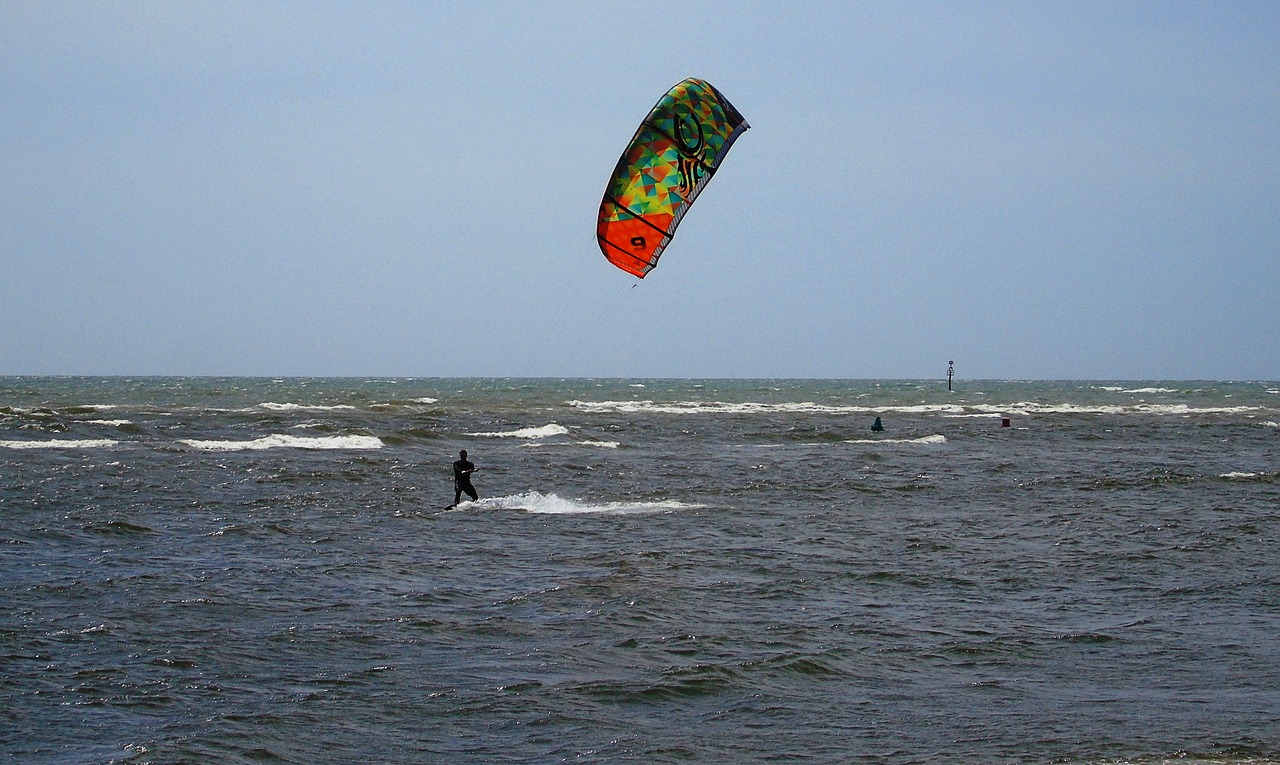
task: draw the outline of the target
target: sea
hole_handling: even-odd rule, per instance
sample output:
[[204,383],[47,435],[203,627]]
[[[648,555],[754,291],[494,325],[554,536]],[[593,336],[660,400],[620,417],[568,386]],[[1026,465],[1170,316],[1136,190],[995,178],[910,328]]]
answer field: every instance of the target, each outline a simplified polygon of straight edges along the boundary
[[[1280,763],[1280,382],[1000,380],[860,380],[0,377],[0,750],[11,763],[302,763]],[[455,506],[451,463],[468,449],[481,499]]]

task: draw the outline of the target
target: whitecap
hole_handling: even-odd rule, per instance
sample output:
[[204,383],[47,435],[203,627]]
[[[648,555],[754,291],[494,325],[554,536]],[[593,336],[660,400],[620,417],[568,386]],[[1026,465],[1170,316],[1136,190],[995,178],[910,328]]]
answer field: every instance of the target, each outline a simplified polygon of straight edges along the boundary
[[1045,404],[1022,402],[1004,407],[974,407],[972,408],[1001,412],[1007,415],[1062,414],[1075,415],[1127,415],[1131,414],[1181,416],[1201,414],[1244,414],[1261,411],[1262,407],[1246,406],[1211,406],[1193,407],[1186,404],[1156,404],[1140,403],[1128,405]]
[[94,424],[119,427],[132,424],[131,421],[124,419],[118,419],[116,420],[90,420],[82,421],[90,424]]
[[591,413],[654,413],[684,415],[781,413],[786,414],[843,414],[860,415],[893,413],[908,414],[939,414],[945,416],[991,415],[1002,416],[1025,416],[1039,414],[1096,415],[1150,414],[1157,415],[1238,414],[1269,410],[1254,406],[1207,406],[1193,407],[1186,404],[1160,404],[1138,403],[1126,405],[1091,405],[1068,403],[1015,402],[1006,404],[964,403],[865,406],[859,405],[827,405],[810,402],[763,403],[751,402],[690,401],[660,402],[649,400],[617,401],[591,401],[569,400],[566,405]]
[[931,435],[916,438],[900,439],[880,439],[876,438],[868,439],[856,439],[846,440],[845,443],[868,444],[927,444],[931,445],[936,444],[943,444],[947,443],[946,437],[940,434]]
[[516,495],[486,498],[473,502],[464,502],[455,509],[462,511],[470,511],[490,509],[517,510],[540,514],[591,514],[614,515],[663,513],[703,507],[703,505],[679,502],[675,500],[641,501],[588,502],[565,498],[552,494],[544,494],[535,491]]
[[258,407],[274,411],[316,411],[353,410],[357,407],[350,405],[305,405],[293,403],[283,403],[266,402],[258,404]]
[[518,438],[535,439],[568,434],[569,430],[564,426],[554,423],[538,427],[533,427],[501,432],[484,432],[468,433],[467,435],[475,437]]
[[206,451],[227,451],[260,450],[275,448],[327,449],[333,450],[346,449],[375,449],[383,447],[383,442],[375,436],[300,437],[278,434],[274,434],[261,438],[248,441],[205,440],[185,439],[179,442]]
[[14,415],[29,417],[38,417],[51,418],[56,415],[50,410],[45,410],[33,408],[17,407],[6,407],[6,413]]
[[[649,400],[623,401],[602,401],[594,402],[571,400],[566,405],[593,413],[610,413],[720,414],[795,413],[818,413],[829,414],[852,413],[866,413],[886,410],[881,407],[823,405],[811,402],[799,402],[770,404],[751,402],[685,401],[659,403]],[[936,409],[948,411],[963,411],[960,406],[944,405]],[[914,407],[900,408],[894,411],[913,411]]]
[[115,446],[118,442],[110,439],[53,439],[41,441],[0,441],[0,448],[21,449],[40,449],[44,448],[67,449],[77,449],[100,448]]
[[1258,477],[1258,474],[1250,472],[1231,472],[1227,473],[1221,474],[1218,477],[1226,479],[1249,479]]
[[536,441],[520,445],[523,447],[530,448],[543,448],[573,446],[579,446],[616,449],[620,447],[620,442],[612,441],[582,440],[584,441],[550,442],[552,443]]

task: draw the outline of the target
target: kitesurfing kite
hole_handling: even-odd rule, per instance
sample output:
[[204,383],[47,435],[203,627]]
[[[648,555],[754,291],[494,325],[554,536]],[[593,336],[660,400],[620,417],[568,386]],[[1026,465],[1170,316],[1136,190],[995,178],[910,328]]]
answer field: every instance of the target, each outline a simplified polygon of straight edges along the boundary
[[703,80],[688,78],[669,90],[644,119],[616,166],[606,188],[598,214],[597,239],[604,256],[617,267],[642,279],[654,268],[688,209],[717,169],[735,140],[750,127],[741,115],[718,90]]

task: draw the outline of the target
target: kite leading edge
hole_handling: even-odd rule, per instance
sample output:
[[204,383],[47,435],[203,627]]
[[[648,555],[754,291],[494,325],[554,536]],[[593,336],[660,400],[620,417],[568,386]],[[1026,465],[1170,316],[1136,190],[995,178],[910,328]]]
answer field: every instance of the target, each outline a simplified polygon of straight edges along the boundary
[[750,127],[741,115],[718,90],[703,80],[689,78],[674,86],[659,100],[635,133],[610,177],[598,214],[597,239],[604,256],[617,267],[642,279],[655,266],[686,212],[719,166],[735,139]]

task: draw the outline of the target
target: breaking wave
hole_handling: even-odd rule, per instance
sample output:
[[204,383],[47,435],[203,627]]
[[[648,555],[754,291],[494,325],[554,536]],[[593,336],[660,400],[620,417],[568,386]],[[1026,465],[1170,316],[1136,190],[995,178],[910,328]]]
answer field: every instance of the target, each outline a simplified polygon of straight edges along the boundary
[[866,444],[943,444],[947,443],[947,439],[942,434],[936,434],[917,438],[897,439],[880,439],[876,438],[862,439],[854,439],[846,440],[845,443]]
[[0,441],[0,448],[19,449],[78,449],[101,448],[114,446],[119,442],[109,439],[52,439],[48,440],[8,440]]
[[655,413],[685,415],[747,415],[775,413],[784,414],[856,414],[861,415],[891,413],[914,414],[938,414],[956,416],[976,416],[1059,414],[1080,415],[1119,415],[1134,414],[1157,415],[1233,414],[1271,411],[1257,406],[1190,406],[1186,404],[1093,404],[1018,402],[1003,404],[966,403],[902,405],[827,405],[810,402],[791,402],[777,403],[698,401],[657,402],[651,400],[595,402],[572,400],[565,405],[590,413]]
[[662,513],[699,508],[703,505],[680,502],[675,500],[643,501],[593,502],[563,498],[555,494],[543,494],[537,491],[508,496],[485,498],[472,502],[464,502],[456,507],[457,511],[469,511],[489,509],[514,510],[542,514],[595,514],[610,515]]
[[482,432],[468,433],[467,435],[475,437],[514,438],[531,439],[536,439],[559,435],[566,435],[570,431],[565,427],[554,422],[544,426],[519,429],[513,431],[493,432]]
[[246,441],[207,440],[184,439],[179,442],[204,451],[228,451],[261,450],[276,448],[324,449],[377,449],[382,447],[383,443],[380,439],[370,436],[301,437],[278,434],[273,434],[262,438]]
[[345,410],[353,410],[357,408],[352,405],[305,405],[293,403],[281,403],[266,402],[259,404],[260,408],[276,411],[284,412],[291,411],[310,411],[315,412]]

